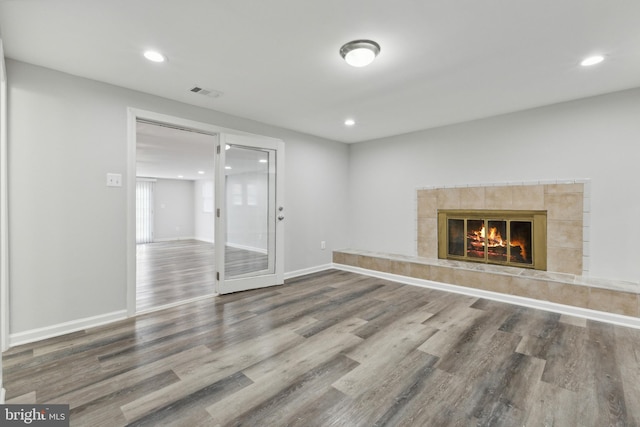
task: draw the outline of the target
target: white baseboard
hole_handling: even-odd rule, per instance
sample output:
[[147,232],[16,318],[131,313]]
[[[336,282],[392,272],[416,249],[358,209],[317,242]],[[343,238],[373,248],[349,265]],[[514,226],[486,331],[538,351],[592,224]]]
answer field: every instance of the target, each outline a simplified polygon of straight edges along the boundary
[[316,266],[308,268],[284,273],[284,278],[285,280],[301,276],[318,272],[334,268],[334,265],[331,263],[327,264]]
[[9,343],[10,347],[33,342],[74,332],[81,330],[106,324],[127,318],[127,310],[121,310],[114,312],[59,324],[12,334],[9,336]]
[[479,297],[496,301],[568,315],[579,317],[632,328],[640,329],[640,318],[599,311],[517,296],[499,293],[455,285],[376,271],[339,264],[332,264],[331,268],[352,272],[410,285],[434,289],[476,297]]
[[[640,318],[570,306],[534,299],[498,293],[455,285],[370,270],[339,264],[331,263],[284,273],[285,280],[334,268],[405,284],[450,292],[477,297],[548,311],[629,327],[640,329]],[[10,347],[37,341],[93,327],[99,326],[127,318],[127,310],[122,310],[114,312],[18,333],[9,335],[9,343]]]
[[185,240],[198,240],[194,237],[190,236],[179,236],[181,237],[161,238],[154,238],[154,239],[153,243],[164,242],[178,241]]
[[268,253],[267,249],[258,248],[249,246],[230,243],[227,243],[226,247],[227,246],[233,248],[250,251],[259,253],[263,254],[267,254]]
[[[123,310],[83,319],[76,320],[46,327],[25,331],[9,335],[9,346],[11,347],[38,341],[98,326],[125,319],[127,318],[127,310]],[[284,276],[285,280],[291,278],[322,271],[332,268],[334,266],[331,263],[322,265],[285,273]],[[202,299],[210,298],[211,294],[207,296],[198,297],[188,301],[182,301],[149,310],[136,313],[136,315],[167,308]]]
[[213,238],[199,237],[197,236],[193,238],[198,241],[203,242],[214,244],[215,242]]

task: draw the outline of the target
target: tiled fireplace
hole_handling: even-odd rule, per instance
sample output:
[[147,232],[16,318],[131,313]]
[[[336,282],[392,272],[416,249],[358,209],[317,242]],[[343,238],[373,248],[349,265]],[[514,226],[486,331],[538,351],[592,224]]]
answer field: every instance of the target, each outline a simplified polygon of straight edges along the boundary
[[[378,272],[526,298],[627,316],[640,317],[640,283],[589,278],[590,194],[590,184],[587,179],[568,182],[545,182],[471,186],[467,187],[435,187],[418,189],[416,200],[416,256],[371,252],[354,249],[335,251],[333,255],[334,263]],[[532,236],[543,233],[545,249],[533,248],[543,260],[533,260],[528,252],[532,250],[521,238],[530,230]],[[457,242],[445,233],[451,218],[462,240]],[[545,223],[536,223],[535,215],[544,215]],[[501,240],[511,247],[498,247]],[[489,244],[495,246],[491,251],[487,248]],[[498,262],[489,263],[489,257]],[[498,230],[502,236],[496,237]]]
[[588,193],[588,181],[570,183],[530,184],[418,189],[417,194],[417,252],[419,257],[430,258],[438,258],[438,211],[447,210],[507,210],[513,212],[539,211],[546,212],[546,219],[547,236],[554,236],[547,239],[546,256],[546,271],[583,275],[588,273],[588,260],[583,250],[588,246],[589,227],[584,220],[589,214],[589,197],[585,197],[585,185]]

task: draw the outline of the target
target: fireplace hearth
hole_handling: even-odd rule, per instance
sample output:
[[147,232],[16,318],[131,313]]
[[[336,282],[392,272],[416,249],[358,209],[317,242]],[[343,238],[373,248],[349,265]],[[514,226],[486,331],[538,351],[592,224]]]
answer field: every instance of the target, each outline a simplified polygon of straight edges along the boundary
[[504,265],[546,270],[546,242],[547,236],[546,221],[547,211],[489,210],[438,210],[438,252],[439,258]]

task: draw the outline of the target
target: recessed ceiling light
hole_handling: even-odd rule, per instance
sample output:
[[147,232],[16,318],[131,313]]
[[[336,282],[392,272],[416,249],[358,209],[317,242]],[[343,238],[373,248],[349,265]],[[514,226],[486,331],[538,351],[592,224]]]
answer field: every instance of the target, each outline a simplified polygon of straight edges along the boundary
[[176,177],[180,178],[184,178],[184,176],[183,175],[179,175]]
[[355,125],[355,120],[353,119],[346,119],[344,123],[347,126],[351,126]]
[[205,174],[205,171],[200,170],[199,172],[198,170],[198,174],[202,174],[201,175]]
[[226,171],[227,170],[231,170],[233,168],[230,166],[225,166]]
[[345,61],[350,65],[356,67],[363,67],[369,65],[376,57],[380,51],[380,47],[376,42],[369,40],[354,40],[343,45],[340,49],[340,54]]
[[582,66],[590,66],[595,65],[602,62],[604,60],[604,56],[600,55],[596,55],[585,58],[581,63]]
[[157,63],[163,62],[166,60],[165,56],[160,53],[156,51],[150,50],[148,50],[144,52],[144,57],[149,60],[153,62],[159,62]]
[[261,159],[260,158],[259,163],[266,163],[269,161],[266,159]]

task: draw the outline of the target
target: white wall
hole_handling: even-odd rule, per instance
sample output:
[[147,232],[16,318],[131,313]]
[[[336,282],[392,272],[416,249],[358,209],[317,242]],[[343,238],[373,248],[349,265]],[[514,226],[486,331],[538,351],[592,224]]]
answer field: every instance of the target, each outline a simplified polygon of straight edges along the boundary
[[[214,242],[214,236],[215,220],[214,213],[210,209],[213,202],[215,188],[213,180],[196,180],[194,183],[194,219],[195,239],[212,243]],[[210,199],[208,209],[205,210],[205,199]]]
[[[13,334],[126,310],[126,188],[105,187],[106,172],[122,173],[126,184],[127,156],[127,106],[283,139],[286,145],[285,271],[290,272],[331,262],[331,249],[349,247],[413,255],[415,251],[415,189],[421,186],[584,178],[592,178],[591,276],[639,281],[640,267],[635,252],[640,233],[634,222],[640,215],[637,144],[640,138],[640,93],[638,89],[350,146],[15,61],[8,60],[9,108],[9,198],[11,330]],[[476,166],[497,161],[497,168],[483,169]],[[327,241],[327,250],[320,250],[320,240]]]
[[194,181],[186,180],[157,179],[154,186],[154,241],[159,241],[185,239],[192,239],[195,235],[194,190]]
[[[8,59],[9,105],[9,155],[11,322],[11,335],[68,322],[70,327],[82,320],[126,310],[126,222],[127,218],[126,181],[135,178],[127,176],[127,106],[282,139],[286,146],[285,271],[289,272],[321,265],[331,262],[331,249],[347,246],[346,208],[348,200],[348,147],[343,144],[275,127],[15,61]],[[122,173],[125,186],[121,187],[105,187],[106,172]],[[327,250],[320,250],[319,240],[327,240]]]
[[640,239],[640,228],[637,224],[640,213],[640,190],[638,145],[640,141],[640,88],[491,118],[352,145],[350,153],[350,203],[349,207],[350,247],[360,249],[411,255],[415,255],[415,191],[417,187],[588,178],[592,180],[590,262],[590,276],[611,279],[640,281],[637,243]]

